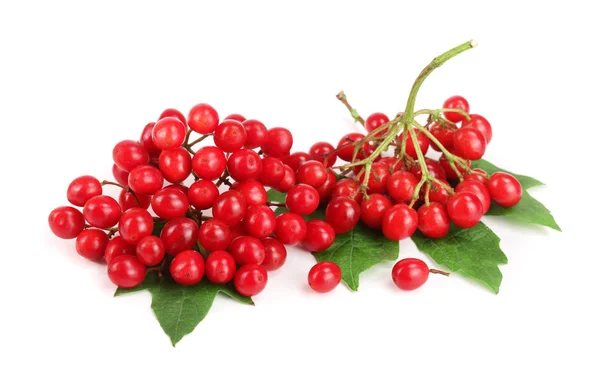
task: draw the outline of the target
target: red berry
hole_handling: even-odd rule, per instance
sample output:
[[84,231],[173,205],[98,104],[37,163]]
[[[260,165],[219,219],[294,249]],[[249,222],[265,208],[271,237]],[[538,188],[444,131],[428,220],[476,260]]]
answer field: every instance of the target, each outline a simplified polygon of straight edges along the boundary
[[399,202],[407,202],[411,201],[415,190],[418,183],[418,179],[414,175],[409,172],[403,171],[397,171],[392,174],[389,178],[387,182],[387,189],[390,196],[395,200]]
[[139,208],[132,208],[124,212],[119,221],[119,233],[126,242],[132,244],[137,244],[143,237],[151,235],[153,230],[154,224],[152,217],[147,210]]
[[209,134],[213,132],[217,127],[219,123],[219,117],[217,111],[211,106],[208,104],[202,103],[198,104],[191,108],[188,115],[188,124],[191,129],[198,133],[203,134]]
[[96,261],[102,258],[109,240],[107,235],[104,231],[97,229],[87,229],[78,234],[76,241],[76,249],[79,255],[89,260]]
[[247,209],[243,221],[245,229],[250,236],[262,239],[269,237],[275,230],[276,224],[276,218],[275,214],[271,208],[265,205],[250,205]]
[[329,248],[335,242],[335,232],[332,226],[326,222],[321,220],[311,220],[306,222],[307,231],[306,236],[302,242],[303,249],[313,252],[320,252]]
[[276,228],[274,233],[276,238],[282,243],[288,245],[295,245],[301,242],[306,237],[307,229],[305,220],[299,215],[295,213],[287,212],[289,213],[284,213],[278,216],[276,220]]
[[165,255],[165,248],[163,243],[160,238],[152,235],[141,238],[135,249],[136,255],[140,262],[147,266],[151,266],[158,265],[163,259]]
[[428,205],[421,206],[418,210],[418,228],[426,237],[433,238],[442,238],[449,232],[450,222],[445,206],[439,203],[432,202]]
[[181,147],[163,151],[159,157],[159,168],[166,180],[172,183],[178,183],[184,181],[190,175],[192,166],[191,157],[188,151]]
[[229,228],[231,232],[231,239],[229,240],[232,240],[238,237],[248,235],[248,234],[245,229],[243,221],[238,223],[229,227]]
[[80,232],[85,228],[85,221],[81,212],[73,207],[67,206],[63,206],[55,209],[51,212],[48,218],[48,221],[50,228],[54,234],[60,238],[67,239],[72,239],[77,237]]
[[117,224],[121,215],[121,210],[116,200],[109,196],[104,195],[100,195],[92,198],[87,201],[83,209],[83,215],[85,219],[91,226],[99,228],[109,228]]
[[112,283],[121,288],[134,288],[141,284],[144,280],[146,273],[146,268],[134,255],[122,255],[114,258],[108,265],[108,276]]
[[310,269],[308,276],[308,282],[310,287],[315,291],[321,293],[326,293],[331,291],[341,282],[342,274],[340,267],[336,264],[332,262],[319,262]]
[[265,257],[261,266],[270,271],[276,270],[280,268],[285,262],[287,257],[287,253],[286,249],[282,243],[277,240],[273,238],[268,238],[261,241],[265,250]]
[[224,120],[233,120],[237,121],[241,123],[245,121],[246,119],[245,117],[240,114],[234,114],[231,114],[225,117]]
[[259,178],[260,182],[267,186],[274,186],[279,184],[285,175],[284,166],[280,159],[266,156],[262,160],[262,171]]
[[[425,156],[428,150],[430,143],[429,138],[424,134],[418,131],[415,131],[417,139],[418,144],[423,156]],[[410,133],[406,137],[406,154],[414,159],[418,158],[417,152]],[[403,134],[401,133],[398,138],[400,144],[403,138]]]
[[241,236],[232,241],[229,246],[228,250],[234,258],[238,265],[242,265],[255,264],[259,265],[264,261],[265,255],[264,247],[263,246],[259,239],[248,236]]
[[166,117],[156,122],[152,131],[152,140],[157,148],[161,150],[166,150],[179,147],[183,144],[187,132],[185,124],[176,118],[174,117]]
[[360,184],[356,181],[352,179],[347,178],[339,181],[337,183],[333,190],[331,195],[332,199],[338,197],[346,197],[354,199],[358,202],[362,200],[363,196],[362,192],[360,190]]
[[487,174],[483,169],[477,168],[473,170],[472,170],[471,174],[465,175],[462,180],[475,180],[480,182],[483,184],[487,185],[489,181]]
[[325,219],[333,228],[337,234],[345,233],[351,230],[358,223],[360,216],[360,207],[356,201],[347,197],[334,197],[329,203],[326,208],[325,215]]
[[[436,161],[429,158],[425,158],[426,167],[430,175],[437,179],[446,181],[446,174],[442,165]],[[422,171],[420,166],[421,165],[417,164],[411,168],[410,172],[415,176],[418,182],[422,177]]]
[[77,178],[72,181],[69,185],[67,191],[67,198],[70,203],[77,206],[84,206],[87,201],[91,198],[102,194],[102,187],[100,182],[92,176],[86,175]]
[[397,287],[404,290],[414,290],[422,286],[427,281],[429,274],[429,268],[424,261],[414,258],[407,258],[399,261],[395,264],[392,270],[392,278]]
[[189,188],[182,184],[176,183],[175,184],[171,184],[164,187],[166,189],[173,189],[177,190],[181,192],[185,195],[187,196],[188,192],[189,192]]
[[147,150],[138,142],[130,140],[125,140],[116,144],[113,150],[113,159],[115,164],[122,170],[129,172],[138,166],[148,164],[150,158]]
[[[376,193],[381,193],[385,192],[387,185],[388,179],[390,175],[389,167],[384,163],[375,162],[372,166],[367,185],[369,194]],[[358,177],[358,182],[362,183],[364,179],[365,172]]]
[[189,207],[189,202],[187,196],[180,190],[172,188],[164,188],[156,193],[152,198],[152,208],[158,217],[168,220],[184,217]]
[[251,179],[241,183],[235,182],[229,189],[234,190],[240,192],[244,198],[247,206],[254,205],[265,205],[268,199],[266,190],[262,184],[256,180]]
[[309,150],[310,159],[318,161],[322,163],[327,167],[333,167],[337,159],[337,153],[332,153],[334,149],[334,146],[327,142],[318,142],[313,144]]
[[220,194],[214,202],[212,210],[214,218],[222,221],[229,225],[233,225],[241,221],[245,214],[246,208],[246,202],[242,194],[236,191],[232,191],[231,190]]
[[241,149],[232,153],[227,162],[227,167],[229,175],[235,180],[240,182],[251,179],[259,178],[263,170],[263,164],[258,154],[252,150],[246,149]]
[[487,119],[480,115],[476,114],[470,114],[471,120],[467,121],[463,121],[462,128],[473,128],[478,130],[484,137],[487,145],[491,142],[492,136],[492,129],[490,124]]
[[216,146],[225,152],[233,152],[240,149],[246,144],[247,134],[245,129],[241,122],[234,120],[223,120],[217,127],[214,133],[214,142]]
[[148,165],[143,165],[137,167],[130,172],[128,182],[130,189],[136,193],[147,195],[152,195],[162,188],[164,180],[162,173],[156,167]]
[[227,160],[222,150],[213,146],[204,146],[195,153],[192,159],[192,169],[201,179],[212,180],[218,179],[221,176],[227,165]]
[[136,246],[129,244],[120,236],[115,236],[109,240],[106,246],[104,253],[104,258],[107,263],[109,263],[116,257],[122,255],[135,255],[136,251]]
[[129,172],[124,170],[120,168],[115,164],[113,164],[112,171],[114,177],[116,181],[120,184],[124,186],[128,186],[128,180]]
[[289,155],[280,158],[283,164],[287,165],[293,169],[294,173],[295,173],[302,164],[310,160],[310,155],[304,152],[296,152]]
[[403,170],[403,162],[395,157],[386,157],[379,160],[379,163],[386,165],[390,170],[393,166],[393,172],[399,171]]
[[[441,204],[445,206],[450,196],[446,188],[436,183],[431,183],[429,194],[429,200],[432,202],[436,202]],[[447,185],[449,185],[447,181],[441,181]]]
[[189,203],[199,210],[205,210],[211,208],[214,201],[218,196],[219,194],[218,188],[216,186],[213,182],[209,180],[205,180],[201,179],[201,180],[194,182],[190,187],[188,191],[188,195]]
[[207,258],[205,264],[205,273],[208,280],[213,283],[218,284],[224,284],[230,282],[234,277],[236,270],[236,263],[232,255],[225,251],[221,250],[217,250],[212,252]]
[[159,154],[161,149],[158,149],[152,140],[152,131],[156,122],[149,122],[144,128],[140,137],[140,141],[139,141],[149,154]]
[[316,188],[319,196],[320,202],[322,204],[326,203],[330,199],[334,189],[337,183],[337,178],[335,174],[332,170],[327,170],[327,176],[326,180],[321,186]]
[[192,220],[188,218],[179,218],[177,219],[171,220],[166,223],[161,231],[160,236],[165,248],[166,252],[171,255],[176,255],[182,251],[192,249],[198,240],[198,225]]
[[254,149],[259,147],[266,141],[267,137],[267,130],[264,124],[257,120],[250,119],[242,122],[247,134],[247,138],[244,147],[250,149]]
[[176,255],[170,263],[169,271],[172,277],[177,283],[187,286],[194,285],[200,282],[204,276],[205,270],[205,263],[201,254],[193,250],[185,250]]
[[367,199],[363,199],[361,202],[361,219],[364,224],[371,228],[380,229],[382,224],[382,217],[386,210],[392,207],[392,203],[388,198],[381,194],[373,194]]
[[245,265],[239,268],[235,274],[234,279],[234,286],[238,293],[244,296],[254,296],[263,291],[267,284],[268,278],[267,271],[259,265],[252,264],[250,265]]
[[187,121],[185,117],[179,110],[172,108],[168,108],[163,111],[160,115],[158,119],[160,120],[164,118],[171,117],[173,117],[179,120],[182,124],[187,125]]
[[306,184],[297,184],[290,189],[287,194],[285,200],[286,207],[292,212],[304,215],[312,214],[318,207],[319,203],[319,196],[316,189]]
[[462,193],[457,193],[449,199],[446,205],[447,211],[450,218],[453,223],[462,228],[470,228],[476,225],[481,219],[483,215],[483,207],[481,202],[477,196],[468,192],[460,192]]
[[147,209],[151,202],[151,196],[147,195],[137,194],[132,193],[131,191],[123,188],[120,192],[118,201],[120,207],[123,212],[129,209],[134,208],[138,208]]
[[[442,155],[439,160],[439,163],[443,169],[445,173],[446,178],[449,180],[459,180],[457,173],[450,163],[447,159],[445,155]],[[467,172],[465,170],[459,163],[454,163],[454,167],[463,175]],[[467,160],[467,166],[469,167],[471,166],[471,162]]]
[[[469,113],[470,109],[469,104],[465,98],[456,95],[449,98],[443,103],[443,108],[452,109],[458,109],[462,110],[466,113]],[[452,122],[457,123],[465,120],[465,117],[459,113],[455,112],[443,112],[446,119]]]
[[477,160],[482,158],[486,149],[486,142],[484,136],[476,128],[460,128],[455,133],[453,138],[456,154],[461,157],[470,160]]
[[522,197],[522,187],[519,181],[513,176],[509,174],[501,172],[497,172],[492,174],[487,185],[492,201],[493,200],[501,206],[506,207],[511,207],[519,203]]
[[354,153],[354,147],[352,144],[357,141],[363,139],[365,135],[358,133],[351,133],[342,137],[338,143],[337,147],[338,149],[337,156],[344,161],[350,162]]
[[[389,122],[389,118],[384,114],[380,112],[376,112],[368,116],[366,120],[364,125],[368,132],[371,132],[383,125]],[[377,133],[381,136],[387,132],[387,128]]]
[[296,176],[294,170],[289,166],[285,164],[283,165],[284,173],[282,180],[275,186],[273,186],[274,189],[281,192],[285,192],[289,191],[296,182]]
[[208,220],[201,225],[198,235],[199,242],[207,251],[226,250],[232,239],[232,234],[230,229],[227,224],[219,220],[213,219],[212,220]]
[[[453,127],[447,127],[433,122],[429,129],[434,138],[438,140],[442,144],[444,148],[448,149],[452,149],[454,145],[453,139],[455,128]],[[436,151],[441,151],[439,147],[435,143],[431,143],[431,147]]]
[[280,158],[288,155],[290,151],[293,144],[293,138],[291,133],[288,129],[280,127],[276,127],[267,130],[267,138],[265,142],[261,145],[261,149],[266,155],[275,157]]
[[382,230],[384,234],[388,239],[398,241],[410,237],[416,231],[418,224],[418,219],[417,212],[406,204],[400,203],[402,204],[397,204],[388,209],[384,214],[382,218]]
[[490,193],[484,184],[478,181],[474,180],[465,180],[457,185],[455,188],[455,192],[459,193],[462,192],[468,192],[473,194],[477,196],[481,202],[483,214],[487,213],[491,203]]

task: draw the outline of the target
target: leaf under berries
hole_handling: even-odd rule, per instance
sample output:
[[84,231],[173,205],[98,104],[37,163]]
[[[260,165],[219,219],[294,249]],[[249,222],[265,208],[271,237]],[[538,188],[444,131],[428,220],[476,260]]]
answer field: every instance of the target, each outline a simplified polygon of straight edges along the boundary
[[541,203],[530,195],[527,191],[524,191],[520,202],[515,206],[508,208],[503,207],[493,202],[492,203],[486,215],[495,216],[505,216],[520,222],[527,224],[535,224],[549,227],[558,231],[562,231],[556,222],[550,211]]
[[428,255],[437,263],[452,271],[476,280],[491,289],[494,293],[498,293],[502,279],[502,274],[497,265],[508,263],[507,257],[499,247],[500,239],[492,230],[481,222],[474,227],[467,229],[462,229],[452,225],[449,234],[440,239],[433,239],[426,237],[419,232],[415,233],[412,238],[419,250]]
[[498,171],[507,173],[512,175],[519,180],[524,191],[533,187],[539,186],[543,186],[545,184],[540,181],[534,178],[527,176],[513,173],[507,170],[502,169],[487,161],[482,159],[475,161],[471,161],[472,167],[473,169],[478,168],[482,169],[490,175]]

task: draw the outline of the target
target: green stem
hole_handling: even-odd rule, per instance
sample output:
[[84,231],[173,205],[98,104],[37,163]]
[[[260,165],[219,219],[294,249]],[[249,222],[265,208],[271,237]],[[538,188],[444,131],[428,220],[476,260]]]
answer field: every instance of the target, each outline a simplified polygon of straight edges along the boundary
[[445,113],[450,112],[458,113],[460,114],[468,120],[470,120],[470,114],[461,109],[447,108],[440,108],[442,109],[437,109],[433,110],[429,109],[422,109],[414,113],[414,116],[416,116],[424,114],[429,114],[437,118],[439,118],[441,113]]
[[341,90],[336,96],[337,99],[343,103],[350,112],[355,121],[360,123],[360,124],[364,126],[365,122],[364,120],[357,111],[357,110],[350,105],[347,100],[345,93]]
[[206,134],[208,135],[204,135],[191,142],[188,145],[187,143],[187,147],[191,147],[190,148],[196,144],[202,141],[212,135],[210,134]]
[[413,125],[421,132],[427,136],[440,150],[444,155],[449,162],[450,165],[460,178],[462,177],[462,173],[456,168],[456,163],[469,173],[471,168],[462,159],[451,153],[444,147],[438,139],[434,137],[432,133],[426,128],[415,121],[413,121]]

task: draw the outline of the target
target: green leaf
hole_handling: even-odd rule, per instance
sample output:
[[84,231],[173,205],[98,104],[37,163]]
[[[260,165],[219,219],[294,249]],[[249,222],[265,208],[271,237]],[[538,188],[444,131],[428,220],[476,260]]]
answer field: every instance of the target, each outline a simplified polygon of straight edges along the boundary
[[420,232],[416,232],[412,237],[419,250],[428,255],[437,263],[452,271],[476,280],[491,289],[494,293],[498,293],[502,279],[502,274],[497,265],[507,263],[507,258],[499,246],[500,238],[481,222],[474,227],[467,229],[462,229],[453,225],[448,235],[440,239],[433,239],[423,236]]
[[472,161],[471,163],[473,169],[478,168],[482,169],[491,175],[495,172],[499,171],[508,173],[514,176],[518,179],[522,186],[524,190],[537,186],[541,186],[545,184],[538,180],[528,176],[516,174],[498,167],[491,163],[485,160],[481,159],[482,160]]
[[522,198],[518,204],[512,207],[508,208],[503,207],[493,202],[492,203],[488,212],[486,215],[493,216],[505,216],[525,224],[535,224],[549,227],[558,231],[562,231],[556,222],[550,211],[541,203],[530,195],[528,192],[524,191]]

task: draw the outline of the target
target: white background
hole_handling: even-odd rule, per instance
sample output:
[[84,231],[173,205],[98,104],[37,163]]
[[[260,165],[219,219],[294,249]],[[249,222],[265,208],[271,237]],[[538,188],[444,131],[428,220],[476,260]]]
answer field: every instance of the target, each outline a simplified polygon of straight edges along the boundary
[[[2,181],[2,257],[0,323],[1,377],[156,378],[208,377],[280,378],[397,377],[420,378],[597,377],[598,329],[598,227],[597,146],[599,74],[597,13],[583,1],[505,2],[323,2],[200,2],[68,2],[56,1],[3,1],[0,10],[0,118]],[[501,267],[504,279],[499,296],[458,276],[433,276],[423,288],[413,292],[399,292],[389,278],[393,263],[382,264],[362,275],[358,294],[342,286],[326,296],[310,292],[305,276],[314,261],[307,253],[290,248],[288,265],[269,277],[269,286],[250,308],[219,297],[206,319],[174,349],[149,310],[150,296],[146,293],[115,299],[104,267],[78,258],[71,241],[58,240],[48,231],[47,216],[52,208],[66,204],[65,191],[70,180],[85,173],[109,179],[112,147],[121,139],[137,138],[143,126],[171,106],[186,111],[197,102],[210,102],[223,115],[235,112],[261,120],[268,126],[284,125],[295,134],[295,150],[307,149],[316,140],[337,141],[342,134],[357,128],[334,95],[343,88],[362,115],[381,110],[391,116],[403,109],[411,82],[432,57],[474,37],[480,46],[461,55],[431,75],[417,100],[417,107],[438,107],[449,95],[462,94],[470,100],[472,111],[485,115],[493,124],[494,138],[485,157],[501,167],[537,177],[548,185],[531,192],[553,212],[564,233],[538,227],[520,227],[501,219],[485,219],[498,235],[511,264]],[[401,242],[401,257],[423,257],[410,240]]]

